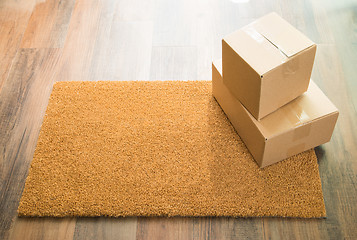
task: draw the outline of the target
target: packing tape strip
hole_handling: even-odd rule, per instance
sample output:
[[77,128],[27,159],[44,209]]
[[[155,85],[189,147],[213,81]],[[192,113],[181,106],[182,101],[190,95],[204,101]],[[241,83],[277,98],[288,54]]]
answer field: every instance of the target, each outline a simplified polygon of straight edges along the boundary
[[249,25],[242,28],[241,31],[245,32],[247,35],[251,37],[251,39],[258,43],[260,45],[265,46],[261,44],[265,41],[269,42],[270,45],[274,47],[272,48],[264,48],[271,52],[271,49],[275,49],[279,51],[279,52],[284,58],[285,59],[281,61],[281,63],[285,63],[288,58],[289,60],[289,57],[284,53],[280,47],[272,42],[272,41],[259,31],[253,27]]
[[296,127],[294,128],[299,128],[305,126],[303,125],[311,121],[311,117],[309,115],[305,110],[304,112],[304,108],[300,106],[299,102],[295,102],[291,104],[292,105],[288,104],[284,107],[287,108],[289,108],[290,113],[288,115],[287,113],[285,117],[291,124],[292,125]]

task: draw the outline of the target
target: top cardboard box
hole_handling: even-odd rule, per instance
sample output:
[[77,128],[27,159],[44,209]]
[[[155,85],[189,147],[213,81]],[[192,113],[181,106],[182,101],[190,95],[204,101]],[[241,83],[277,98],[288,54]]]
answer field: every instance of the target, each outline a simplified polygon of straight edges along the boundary
[[275,13],[271,13],[263,17],[237,31],[230,34],[222,39],[223,76],[224,83],[235,97],[243,104],[254,117],[258,120],[271,113],[300,95],[306,91],[308,87],[316,51],[316,45],[304,35]]

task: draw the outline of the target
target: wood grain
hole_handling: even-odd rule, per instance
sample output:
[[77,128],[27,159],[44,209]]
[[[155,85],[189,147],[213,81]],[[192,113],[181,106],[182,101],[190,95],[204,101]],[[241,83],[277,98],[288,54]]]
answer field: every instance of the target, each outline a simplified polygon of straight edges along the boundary
[[0,136],[0,165],[1,180],[0,211],[1,216],[0,227],[0,239],[5,239],[14,218],[16,217],[18,204],[22,192],[29,167],[33,155],[42,121],[52,86],[54,68],[59,57],[59,52],[54,49],[42,49],[44,50],[30,49],[26,50],[22,49],[16,56],[14,60],[14,64],[0,94]]
[[208,236],[204,238],[200,237],[197,239],[208,239],[206,238],[215,239],[260,239],[264,236],[264,232],[262,226],[262,218],[212,218],[203,220],[199,219],[197,222],[197,226],[204,226],[200,232],[202,232],[201,235]]
[[48,0],[44,2],[37,4],[33,11],[28,23],[26,30],[22,39],[21,48],[58,48],[63,46],[69,22],[71,18],[72,11],[74,6],[74,0],[64,0],[60,1],[54,0]]
[[149,0],[145,1],[139,0],[133,0],[129,1],[123,0],[119,0],[118,3],[116,10],[116,18],[121,21],[133,22],[134,21],[150,21],[153,19],[155,8],[156,10],[156,1],[154,0]]
[[136,239],[136,235],[137,229],[136,230],[137,222],[137,217],[115,218],[109,218],[101,217],[99,218],[81,218],[77,219],[77,222],[75,232],[73,239],[78,240],[87,240],[94,239],[92,240],[107,239],[114,239],[118,240],[123,239],[127,240]]
[[[117,234],[122,237],[143,239],[164,237],[178,239],[231,239],[240,238],[287,239],[356,239],[357,205],[357,147],[357,110],[357,85],[355,80],[357,56],[357,28],[355,0],[336,1],[332,0],[274,0],[270,1],[218,0],[177,1],[155,0],[112,1],[106,0],[76,0],[74,6],[71,0],[56,1],[52,0],[2,0],[0,4],[0,202],[0,239],[23,238],[52,239],[56,235],[75,239],[98,238],[114,238]],[[341,113],[331,142],[315,149],[318,159],[327,213],[327,218],[323,220],[314,220],[267,218],[259,219],[207,218],[190,218],[84,219],[57,221],[53,219],[16,219],[16,208],[21,195],[30,161],[36,144],[38,133],[51,89],[52,81],[90,80],[175,79],[210,79],[210,60],[221,57],[221,37],[271,11],[276,11],[319,45],[312,78],[336,105]]]
[[[316,60],[318,62],[314,77],[319,80],[318,83],[335,104],[341,113],[335,129],[333,137],[330,142],[320,147],[320,175],[322,182],[327,214],[326,225],[331,227],[328,229],[330,236],[336,236],[336,238],[342,238],[346,236],[357,236],[357,228],[346,227],[357,218],[357,211],[351,206],[357,206],[356,191],[357,181],[356,176],[357,168],[356,161],[353,160],[353,156],[357,156],[356,141],[357,123],[355,115],[356,114],[351,92],[352,88],[348,85],[348,81],[344,80],[346,77],[340,57],[338,49],[333,45],[320,45]],[[335,228],[334,232],[329,229]]]
[[0,93],[4,83],[8,76],[8,74],[13,62],[13,60],[18,50],[25,30],[32,11],[34,5],[33,1],[20,0],[22,1],[1,1],[0,4],[0,70]]
[[112,20],[112,25],[109,31],[99,36],[94,47],[94,53],[91,68],[91,73],[88,80],[149,80],[150,76],[150,68],[152,48],[152,23],[148,21],[127,22],[121,21],[115,16]]
[[197,47],[192,47],[153,47],[152,52],[151,65],[151,69],[150,80],[180,80],[184,79],[189,80],[197,80]]
[[92,0],[93,1],[77,1],[72,16],[69,26],[68,33],[63,49],[63,53],[59,62],[57,75],[55,76],[56,81],[113,80],[149,80],[152,39],[152,22],[148,21],[123,21],[120,7],[116,1],[110,1],[104,2]]
[[142,217],[138,219],[137,239],[185,239],[190,240],[188,239],[193,239],[194,232],[194,228],[193,223],[194,219],[181,217],[165,218],[153,217],[149,218],[145,217]]
[[90,78],[91,62],[93,58],[94,48],[99,31],[100,15],[102,8],[101,2],[96,0],[78,0],[75,4],[71,19],[69,25],[65,43],[64,44],[61,57],[58,64],[55,77],[55,81],[72,81],[87,80]]
[[16,218],[14,225],[11,230],[10,234],[9,239],[16,240],[34,240],[38,239],[67,240],[73,239],[75,229],[76,225],[76,218]]

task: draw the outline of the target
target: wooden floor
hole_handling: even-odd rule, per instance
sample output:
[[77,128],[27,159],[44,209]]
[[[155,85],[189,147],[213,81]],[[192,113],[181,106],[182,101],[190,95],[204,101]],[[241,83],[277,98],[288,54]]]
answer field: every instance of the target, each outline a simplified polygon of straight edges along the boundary
[[[255,239],[357,239],[357,79],[357,1],[310,0],[159,0],[1,0],[0,5],[0,222],[0,239],[240,239],[244,238]],[[170,80],[174,79],[211,80],[211,60],[221,57],[221,39],[224,35],[271,11],[275,11],[319,44],[312,77],[339,109],[341,113],[331,142],[316,149],[327,213],[327,219],[317,220],[269,218],[236,219],[232,218],[143,218],[139,217],[123,218],[71,218],[63,219],[41,218],[17,218],[16,212],[35,147],[44,114],[54,81],[137,80]]]

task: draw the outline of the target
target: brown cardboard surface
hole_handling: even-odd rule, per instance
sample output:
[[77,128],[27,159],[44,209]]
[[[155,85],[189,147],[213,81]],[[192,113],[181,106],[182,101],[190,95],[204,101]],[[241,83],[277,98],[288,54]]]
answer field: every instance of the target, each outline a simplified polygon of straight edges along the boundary
[[238,54],[255,72],[259,77],[265,74],[288,60],[289,59],[270,42],[265,38],[250,25],[249,25],[228,35],[223,38],[223,42],[227,44],[231,47],[234,54]]
[[265,74],[261,82],[260,109],[261,116],[266,116],[269,114],[307,91],[311,74],[313,62],[315,56],[316,46],[312,46],[294,57],[289,59],[283,64],[277,67],[273,70]]
[[[225,41],[222,41],[222,53],[224,53],[224,57],[222,60],[223,65],[226,70],[226,77],[234,79],[232,76],[240,76],[240,82],[245,82],[244,87],[241,86],[244,85],[237,82],[239,81],[226,81],[225,83],[234,96],[238,99],[237,95],[239,95],[240,101],[245,103],[246,108],[250,109],[251,114],[255,116],[259,116],[259,108],[256,106],[259,106],[260,102],[261,80],[260,75],[255,72],[253,68],[250,68],[248,63],[247,63],[238,55],[235,52]],[[248,92],[250,94],[245,94],[244,92]],[[232,65],[233,62],[236,65]],[[241,70],[244,69],[244,71]]]
[[[222,82],[222,77],[221,73],[222,69],[222,60],[217,60],[212,65],[212,91],[213,95],[217,101],[224,111],[230,121],[235,128],[239,135],[244,141],[254,158],[258,163],[258,165],[262,165],[260,161],[263,157],[265,145],[265,138],[262,133],[258,127],[255,123],[254,118],[246,109],[231,93],[228,89]],[[245,124],[240,124],[243,122]]]
[[60,82],[55,84],[51,96],[39,137],[36,149],[18,211],[20,216],[175,216],[257,216],[322,217],[326,215],[325,211],[316,157],[314,151],[308,151],[267,168],[260,169],[219,106],[212,96],[211,81],[100,82]]
[[268,139],[274,136],[310,122],[313,120],[325,117],[331,114],[337,114],[338,112],[337,108],[334,105],[318,87],[311,79],[307,92],[306,92],[294,100],[280,108],[275,112],[267,116],[256,123],[257,126],[266,138]]
[[248,110],[255,118],[259,120],[297,97],[307,90],[312,70],[316,49],[316,45],[297,30],[276,14],[272,13],[267,15],[244,27],[224,37],[222,41],[223,72],[224,82],[232,93]]
[[298,30],[283,19],[277,14],[273,12],[264,16],[258,20],[252,23],[252,24],[257,31],[288,57],[290,57],[314,45],[314,43]]
[[213,85],[213,94],[245,143],[257,162],[259,166],[264,167],[282,160],[293,155],[327,142],[330,140],[338,115],[338,110],[323,93],[313,81],[310,81],[309,90],[302,95],[259,121],[257,121],[237,99],[233,95],[224,84],[222,78],[219,60],[213,63],[213,73],[212,77]]

